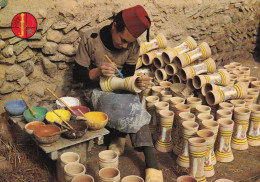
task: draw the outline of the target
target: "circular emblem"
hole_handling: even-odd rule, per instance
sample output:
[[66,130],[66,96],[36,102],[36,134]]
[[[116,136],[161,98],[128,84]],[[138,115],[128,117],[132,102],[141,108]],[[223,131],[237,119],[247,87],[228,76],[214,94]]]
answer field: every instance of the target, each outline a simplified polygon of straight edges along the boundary
[[13,19],[11,23],[12,30],[15,35],[20,38],[27,39],[25,38],[29,38],[34,35],[37,29],[37,22],[35,18],[32,14],[25,12],[24,12],[16,15]]

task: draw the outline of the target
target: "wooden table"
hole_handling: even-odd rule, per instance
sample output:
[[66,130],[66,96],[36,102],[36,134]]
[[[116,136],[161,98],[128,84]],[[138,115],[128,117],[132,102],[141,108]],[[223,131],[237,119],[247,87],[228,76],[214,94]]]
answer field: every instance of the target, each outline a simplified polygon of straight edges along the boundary
[[[79,154],[81,159],[80,160],[81,163],[85,165],[87,160],[87,152],[88,150],[89,152],[94,145],[95,142],[98,146],[99,145],[103,144],[103,139],[105,134],[106,135],[110,132],[106,129],[105,128],[95,131],[87,131],[87,133],[82,137],[78,139],[72,140],[67,139],[60,137],[61,138],[50,146],[45,146],[40,144],[32,137],[36,143],[52,160],[56,160],[59,159],[59,158],[62,153],[70,151],[71,152],[75,152]],[[9,118],[11,122],[12,122],[17,125],[20,129],[24,130],[25,125],[25,121],[23,117],[12,117],[10,116]],[[62,177],[60,173],[63,169],[59,169],[60,165],[60,161],[58,160],[57,163],[57,176],[59,181],[62,181]]]

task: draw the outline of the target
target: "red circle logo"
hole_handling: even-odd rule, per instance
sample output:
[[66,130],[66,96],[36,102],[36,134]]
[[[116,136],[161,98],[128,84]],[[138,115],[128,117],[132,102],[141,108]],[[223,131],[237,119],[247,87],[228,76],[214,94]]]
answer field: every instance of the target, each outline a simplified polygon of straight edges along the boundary
[[12,30],[13,32],[16,36],[24,39],[29,38],[34,35],[37,29],[37,22],[35,18],[32,14],[25,12],[24,12],[16,15],[13,19],[11,23]]

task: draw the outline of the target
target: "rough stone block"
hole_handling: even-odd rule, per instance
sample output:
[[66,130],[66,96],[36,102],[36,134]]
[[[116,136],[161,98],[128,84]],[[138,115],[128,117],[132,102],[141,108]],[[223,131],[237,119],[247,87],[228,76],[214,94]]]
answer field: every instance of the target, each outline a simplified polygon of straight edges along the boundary
[[43,53],[49,55],[54,55],[56,52],[58,46],[57,43],[51,42],[46,42],[42,50]]
[[58,46],[58,50],[59,52],[68,56],[71,56],[76,54],[76,51],[72,45],[68,44],[59,44]]
[[11,57],[13,54],[13,45],[10,45],[8,46],[1,51],[2,55],[7,58]]
[[28,44],[25,40],[22,41],[14,45],[14,53],[15,55],[19,55],[21,53],[27,48]]
[[0,94],[7,94],[13,92],[15,88],[13,83],[8,82],[4,82],[0,89]]
[[47,31],[52,25],[56,20],[55,18],[49,18],[51,19],[46,19],[42,22],[40,26],[44,27],[43,28],[41,32],[41,34],[44,34],[46,31],[47,33]]
[[57,72],[57,66],[56,64],[51,62],[50,60],[45,57],[43,57],[42,60],[44,73],[53,78],[53,76],[54,78]]
[[25,70],[25,72],[26,76],[27,76],[33,72],[34,70],[34,62],[30,60],[28,61],[27,61],[19,65]]
[[15,36],[15,35],[10,28],[4,28],[0,29],[0,38],[3,39],[11,38]]
[[76,41],[79,37],[79,33],[76,31],[74,30],[70,32],[62,37],[61,43],[65,44],[70,43],[72,43]]
[[23,77],[24,75],[25,77],[25,72],[23,68],[21,66],[17,65],[13,65],[7,69],[6,70],[5,75],[6,73],[6,80],[9,81],[14,81],[19,79]]
[[22,39],[18,37],[14,37],[8,40],[9,44],[14,44],[19,42],[23,40],[24,39]]
[[34,55],[33,51],[29,48],[26,49],[26,50],[21,53],[21,54],[17,56],[17,62],[20,63],[18,62],[23,62],[32,58]]
[[57,43],[61,42],[63,35],[63,33],[59,31],[51,29],[50,28],[47,32],[47,37],[46,37],[48,41],[52,41]]
[[14,54],[12,57],[8,58],[6,58],[2,56],[0,56],[0,63],[13,65],[14,64],[16,60],[16,56]]
[[63,21],[59,21],[61,22],[57,22],[52,25],[52,28],[56,30],[63,29],[67,27],[67,23]]

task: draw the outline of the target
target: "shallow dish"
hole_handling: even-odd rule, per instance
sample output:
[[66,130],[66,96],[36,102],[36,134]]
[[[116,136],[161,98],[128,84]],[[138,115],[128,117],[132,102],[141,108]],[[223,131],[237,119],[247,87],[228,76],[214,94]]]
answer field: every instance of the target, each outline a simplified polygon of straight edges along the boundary
[[34,121],[27,123],[25,126],[25,131],[29,134],[33,134],[33,131],[38,127],[45,125],[45,123],[41,121]]
[[50,135],[57,132],[61,131],[61,130],[58,126],[49,124],[48,125],[44,125],[36,128],[33,133],[35,137],[35,138],[39,143],[46,144],[51,144],[55,142],[60,138],[60,134],[57,134],[53,136],[48,136]]
[[86,118],[90,119],[91,120],[86,120],[86,122],[88,126],[91,130],[98,130],[104,128],[108,121],[108,115],[106,113],[102,112],[94,111],[90,111],[92,112],[89,112],[85,114],[84,114]]
[[14,100],[10,101],[6,103],[5,103],[4,107],[6,111],[10,114],[14,116],[22,115],[23,113],[27,108],[27,107],[24,101],[22,100]]

